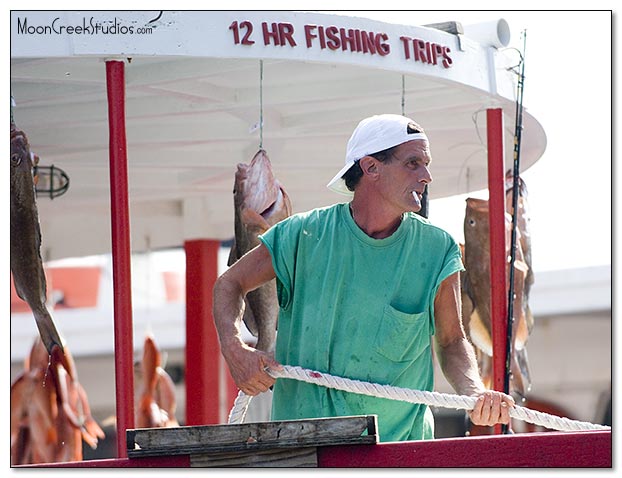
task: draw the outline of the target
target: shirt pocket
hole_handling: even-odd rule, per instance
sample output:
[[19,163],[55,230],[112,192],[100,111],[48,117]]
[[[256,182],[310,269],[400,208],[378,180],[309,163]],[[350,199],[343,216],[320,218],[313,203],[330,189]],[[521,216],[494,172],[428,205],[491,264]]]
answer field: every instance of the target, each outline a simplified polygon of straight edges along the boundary
[[389,305],[387,305],[384,310],[377,332],[374,342],[374,348],[377,353],[390,360],[396,362],[406,362],[414,360],[429,344],[428,322],[428,315],[426,312],[416,313],[407,313],[400,311]]

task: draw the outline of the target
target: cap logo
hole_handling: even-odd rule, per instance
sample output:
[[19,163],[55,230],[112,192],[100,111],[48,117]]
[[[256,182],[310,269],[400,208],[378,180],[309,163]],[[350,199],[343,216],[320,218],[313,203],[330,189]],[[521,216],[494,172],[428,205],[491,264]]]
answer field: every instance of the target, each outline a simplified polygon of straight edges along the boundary
[[407,128],[407,134],[411,134],[420,133],[422,132],[417,128],[416,124],[411,122],[412,123],[408,123]]

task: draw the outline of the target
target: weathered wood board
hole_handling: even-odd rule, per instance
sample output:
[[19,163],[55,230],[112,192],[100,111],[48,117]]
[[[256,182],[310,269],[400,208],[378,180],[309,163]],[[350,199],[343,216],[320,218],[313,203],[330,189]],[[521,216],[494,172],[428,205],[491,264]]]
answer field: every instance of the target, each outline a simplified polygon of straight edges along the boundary
[[378,443],[377,428],[377,415],[361,416],[264,422],[229,425],[187,426],[168,428],[148,428],[126,430],[128,457],[135,457],[190,454],[191,466],[272,466],[317,466],[317,446],[356,444],[374,444]]

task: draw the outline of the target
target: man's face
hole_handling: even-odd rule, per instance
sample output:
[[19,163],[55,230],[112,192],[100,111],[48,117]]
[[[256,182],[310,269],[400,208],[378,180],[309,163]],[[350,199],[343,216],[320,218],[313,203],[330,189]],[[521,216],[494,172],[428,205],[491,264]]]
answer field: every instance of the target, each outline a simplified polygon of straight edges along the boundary
[[417,212],[422,208],[421,197],[427,184],[431,182],[432,178],[429,168],[432,159],[428,141],[423,139],[418,139],[401,144],[394,151],[391,160],[378,164],[381,172],[379,191],[385,200],[393,204],[402,211],[408,211]]

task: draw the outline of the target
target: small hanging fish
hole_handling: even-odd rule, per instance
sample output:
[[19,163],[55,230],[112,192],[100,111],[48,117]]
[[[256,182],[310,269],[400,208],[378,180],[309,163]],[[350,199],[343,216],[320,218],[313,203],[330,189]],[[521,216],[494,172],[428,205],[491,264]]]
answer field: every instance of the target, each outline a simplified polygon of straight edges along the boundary
[[162,367],[162,356],[152,336],[147,336],[144,343],[143,356],[140,366],[141,388],[137,401],[135,416],[136,428],[171,427],[180,426],[175,416],[176,403],[174,383],[170,377]]
[[39,336],[37,338],[25,363],[24,370],[14,381],[11,386],[11,465],[25,464],[65,462],[82,460],[82,440],[95,450],[99,440],[105,437],[104,433],[91,415],[86,392],[77,379],[77,373],[67,346],[62,353],[57,347],[50,357]]

